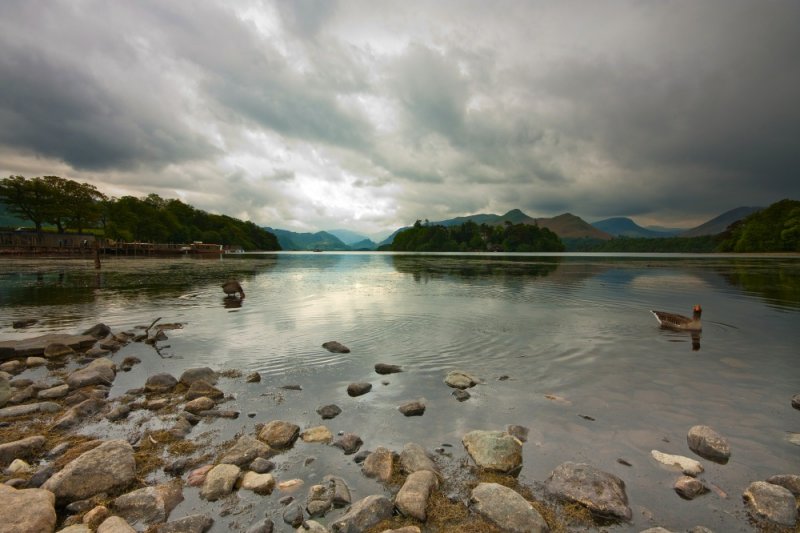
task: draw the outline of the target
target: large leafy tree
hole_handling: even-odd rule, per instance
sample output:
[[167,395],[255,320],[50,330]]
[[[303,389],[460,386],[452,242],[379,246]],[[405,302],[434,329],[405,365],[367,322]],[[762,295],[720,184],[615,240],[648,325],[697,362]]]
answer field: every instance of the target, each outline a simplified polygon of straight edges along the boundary
[[51,203],[51,191],[44,179],[40,178],[27,179],[22,176],[11,176],[0,181],[0,197],[6,205],[9,211],[21,218],[29,220],[34,224],[37,231],[41,231],[42,224],[48,221]]

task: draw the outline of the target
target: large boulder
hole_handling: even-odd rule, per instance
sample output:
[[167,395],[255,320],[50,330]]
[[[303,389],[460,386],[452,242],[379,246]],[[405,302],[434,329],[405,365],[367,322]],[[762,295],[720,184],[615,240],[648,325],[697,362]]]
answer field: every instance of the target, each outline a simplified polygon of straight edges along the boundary
[[512,533],[542,533],[550,531],[543,517],[535,510],[531,504],[515,491],[507,487],[494,483],[480,483],[472,490],[471,497],[472,507],[477,513],[498,526],[502,531]]
[[624,482],[615,475],[602,471],[588,464],[565,462],[554,469],[545,482],[545,488],[550,495],[560,499],[581,504],[594,514],[606,518],[630,520],[632,516],[632,512],[629,506]]
[[331,529],[334,533],[358,533],[363,532],[382,521],[392,516],[394,506],[390,500],[382,495],[370,495],[354,503],[348,512],[332,524]]
[[770,522],[783,526],[793,527],[797,520],[797,505],[794,495],[784,487],[761,481],[751,483],[744,493],[743,497],[751,514],[758,520]]
[[105,442],[99,446],[82,454],[69,463],[65,467],[50,478],[42,487],[54,493],[59,505],[85,499],[103,492],[110,492],[127,487],[135,478],[136,473],[135,468],[134,450],[128,442],[123,440],[113,440]]
[[30,489],[18,490],[0,483],[0,533],[53,533],[56,523],[55,500],[53,493],[40,489]]
[[731,455],[730,447],[726,439],[720,435],[710,427],[702,425],[696,425],[691,428],[687,435],[687,442],[690,449],[702,457],[718,463],[726,464]]
[[522,446],[519,440],[505,432],[499,431],[485,431],[478,430],[467,433],[461,440],[466,450],[477,466],[486,470],[515,475],[522,469]]
[[115,513],[123,518],[133,527],[142,532],[151,525],[164,523],[175,506],[183,500],[181,485],[171,483],[162,485],[145,487],[123,495],[114,500],[112,506]]

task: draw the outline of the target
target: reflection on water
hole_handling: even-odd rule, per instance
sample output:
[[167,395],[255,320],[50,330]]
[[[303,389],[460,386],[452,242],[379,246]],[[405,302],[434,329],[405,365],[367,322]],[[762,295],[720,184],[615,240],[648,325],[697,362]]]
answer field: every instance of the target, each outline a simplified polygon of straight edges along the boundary
[[[222,440],[249,425],[281,417],[305,428],[321,424],[315,408],[332,402],[344,410],[328,428],[358,433],[370,450],[382,445],[397,450],[410,440],[432,449],[451,443],[455,461],[463,456],[459,438],[471,429],[502,429],[509,423],[530,428],[520,480],[533,485],[563,461],[589,462],[624,479],[635,515],[632,523],[612,530],[637,531],[658,525],[681,531],[701,524],[715,531],[749,531],[739,496],[749,483],[779,473],[796,473],[798,448],[784,437],[797,429],[797,414],[789,400],[800,388],[797,366],[800,260],[787,258],[542,256],[489,254],[478,255],[326,254],[245,254],[220,260],[105,260],[99,277],[88,260],[51,261],[4,259],[0,266],[1,339],[20,338],[51,331],[76,331],[102,321],[119,331],[157,319],[184,324],[184,329],[169,331],[167,358],[160,358],[150,347],[131,345],[144,362],[115,381],[114,394],[142,385],[148,374],[165,371],[177,374],[190,365],[261,372],[263,380],[259,385],[236,383],[235,409],[258,414],[250,421],[214,422]],[[726,500],[713,492],[692,502],[682,501],[671,489],[678,474],[661,468],[650,459],[651,449],[690,456],[685,434],[694,424],[708,424],[727,437],[733,449],[732,461],[724,466],[707,463],[704,478],[732,496]],[[331,471],[341,473],[361,496],[382,489],[338,453],[302,444],[277,458],[279,476],[303,478],[310,484]],[[649,311],[653,308],[685,313],[696,303],[704,307],[702,343],[699,334],[661,331]],[[467,402],[457,402],[441,382],[447,370],[465,370],[484,379]],[[423,417],[405,418],[397,412],[398,404],[424,397],[428,407]],[[247,300],[225,299],[219,286],[229,278],[241,280]],[[348,382],[371,381],[374,390],[361,398],[346,395]],[[404,372],[383,378],[372,371],[377,361],[401,365]],[[351,354],[331,354],[319,346],[336,339],[351,348]],[[12,330],[13,319],[39,318],[28,330]],[[287,392],[279,386],[300,383],[302,391]],[[309,467],[298,467],[309,454],[318,458]],[[223,519],[213,531],[228,531]]]

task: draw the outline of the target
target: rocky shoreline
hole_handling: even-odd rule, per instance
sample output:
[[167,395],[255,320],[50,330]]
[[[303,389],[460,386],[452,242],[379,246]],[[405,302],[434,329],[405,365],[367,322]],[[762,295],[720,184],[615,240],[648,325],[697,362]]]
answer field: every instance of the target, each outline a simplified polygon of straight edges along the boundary
[[[135,357],[124,357],[124,347],[132,342],[145,342],[156,348],[178,324],[154,324],[117,334],[101,323],[78,335],[54,334],[0,344],[0,532],[126,533],[137,530],[158,533],[204,533],[221,517],[204,512],[179,516],[172,512],[187,496],[207,502],[223,502],[223,513],[235,512],[237,493],[246,492],[270,499],[274,513],[235,529],[249,533],[289,530],[320,532],[359,532],[484,531],[533,532],[584,530],[631,521],[632,513],[623,479],[585,463],[563,462],[536,488],[518,483],[527,427],[479,428],[466,432],[460,441],[467,455],[457,460],[449,449],[427,450],[413,441],[394,451],[379,445],[367,451],[359,434],[343,432],[334,435],[325,424],[303,428],[290,420],[273,418],[218,445],[194,436],[200,421],[239,420],[234,391],[240,386],[258,386],[261,375],[188,367],[178,377],[165,373],[150,375],[140,387],[109,399],[116,376],[142,362]],[[741,495],[743,508],[755,527],[772,531],[796,531],[800,476],[788,473],[752,482]],[[276,472],[273,460],[292,449],[297,442],[338,448],[348,464],[305,488],[302,480]],[[675,492],[688,501],[718,488],[703,481],[704,466],[698,459],[652,450],[652,460],[676,471]],[[706,425],[687,428],[687,452],[705,460],[725,465],[733,453],[725,437]],[[465,372],[451,372],[442,379],[458,401],[469,401],[469,389],[481,381]],[[383,490],[354,500],[348,483],[355,475],[377,480]],[[78,430],[102,420],[120,427],[126,438],[100,438]],[[413,400],[397,406],[404,416],[425,416],[425,400]],[[158,420],[158,429],[139,430],[131,420],[136,412]],[[316,409],[321,421],[334,419],[342,408],[329,403]],[[372,384],[353,382],[346,390],[351,398],[370,393]],[[400,366],[379,362],[374,371],[381,377],[404,371]],[[337,341],[322,344],[330,353],[345,354],[351,350]],[[46,368],[46,378],[26,379],[27,370]],[[656,526],[647,533],[670,531]],[[693,532],[711,531],[700,525]],[[791,405],[800,409],[797,395]]]

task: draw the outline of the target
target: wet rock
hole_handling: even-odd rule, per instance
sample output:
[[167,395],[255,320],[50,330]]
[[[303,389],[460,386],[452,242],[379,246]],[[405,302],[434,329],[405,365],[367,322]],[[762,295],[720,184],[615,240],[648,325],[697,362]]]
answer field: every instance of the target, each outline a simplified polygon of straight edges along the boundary
[[687,442],[690,449],[702,457],[718,463],[725,464],[729,459],[731,454],[730,447],[725,438],[720,435],[710,427],[701,425],[696,425],[690,429],[687,435]]
[[85,335],[93,337],[96,339],[102,339],[111,334],[111,329],[106,325],[102,323],[99,323],[81,333]]
[[35,357],[33,356],[26,359],[25,364],[27,368],[34,368],[46,365],[47,363],[47,359],[40,357]]
[[54,342],[47,345],[43,352],[44,357],[49,359],[74,355],[76,353],[74,349],[62,343],[58,342]]
[[38,470],[37,469],[28,481],[27,488],[39,488],[45,482],[54,474],[56,470],[53,464],[42,465]]
[[350,349],[344,345],[336,341],[329,341],[322,344],[322,347],[330,352],[335,353],[350,353]]
[[662,527],[658,526],[657,527],[649,528],[640,532],[641,533],[674,533],[672,531]]
[[409,474],[419,471],[427,470],[438,473],[438,469],[433,461],[423,447],[415,443],[406,443],[400,455],[400,462],[401,468],[404,473]]
[[249,383],[257,383],[261,382],[261,377],[260,373],[256,372],[252,372],[246,376],[246,382]]
[[683,498],[689,500],[693,499],[708,492],[709,490],[702,481],[690,476],[681,476],[675,483],[673,489]]
[[71,389],[78,389],[93,385],[105,385],[109,386],[113,383],[115,376],[114,364],[110,359],[104,358],[100,358],[93,361],[88,365],[71,373],[66,380]]
[[102,492],[112,492],[127,487],[135,478],[135,467],[134,450],[128,442],[121,440],[108,441],[82,454],[69,463],[65,467],[50,478],[42,487],[54,493],[59,504],[85,499]]
[[37,394],[37,399],[42,400],[50,400],[59,399],[65,397],[69,392],[69,385],[65,384],[61,385],[39,391]]
[[131,409],[128,405],[119,405],[113,408],[106,416],[107,419],[112,422],[118,421],[127,418],[131,411]]
[[293,527],[297,528],[304,522],[304,512],[299,503],[293,502],[286,507],[282,516],[283,521]]
[[10,375],[16,375],[25,370],[26,369],[25,364],[21,361],[17,360],[13,360],[0,364],[0,372],[6,373]]
[[270,494],[275,486],[275,481],[273,475],[268,473],[261,474],[251,471],[247,471],[242,478],[241,485],[241,489],[249,490],[261,495]]
[[[353,460],[356,464],[361,464],[364,462],[371,452],[370,450],[363,450],[357,453],[354,455]],[[334,446],[336,445],[335,443]]]
[[324,419],[331,419],[337,416],[341,413],[341,409],[335,405],[331,404],[329,405],[321,406],[315,411]]
[[219,377],[218,373],[208,367],[202,367],[198,368],[193,368],[185,370],[180,377],[179,382],[187,387],[191,387],[191,385],[198,381],[203,381],[211,385],[215,385],[217,382]]
[[375,478],[384,483],[388,481],[391,477],[394,461],[394,453],[383,447],[379,447],[367,457],[362,466],[362,471],[364,475],[371,478]]
[[92,533],[92,531],[89,527],[84,524],[73,524],[61,529],[56,533]]
[[525,443],[529,432],[529,429],[526,427],[518,425],[508,425],[507,428],[507,432],[511,435],[518,439],[520,442]]
[[311,520],[304,522],[301,526],[296,529],[297,533],[329,533],[329,530],[324,526],[318,522]]
[[630,520],[632,516],[632,512],[629,506],[624,482],[615,475],[602,471],[588,464],[565,462],[554,469],[545,482],[546,491],[552,496],[564,500],[581,504],[594,514],[603,517]]
[[90,398],[66,411],[62,416],[57,419],[53,426],[54,429],[61,430],[65,430],[74,427],[85,419],[99,412],[104,408],[106,404],[105,400]]
[[477,513],[496,525],[503,531],[511,533],[541,533],[549,531],[546,521],[533,506],[514,490],[495,483],[480,483],[472,490],[471,497],[472,507]]
[[401,514],[412,517],[423,522],[426,520],[426,508],[428,500],[431,494],[438,486],[438,480],[436,474],[428,470],[420,470],[409,475],[395,498],[395,505]]
[[383,520],[392,516],[393,506],[392,502],[384,496],[380,495],[370,495],[354,503],[349,511],[344,515],[333,523],[331,529],[333,533],[347,533],[365,531]]
[[332,483],[328,482],[324,482],[320,484],[312,485],[309,489],[306,502],[306,510],[310,517],[316,517],[323,516],[333,507],[334,487]]
[[197,414],[201,412],[213,409],[215,405],[215,401],[210,398],[205,396],[201,396],[190,401],[184,406],[184,410],[191,413]]
[[385,530],[381,533],[421,533],[420,527],[415,526],[407,526],[396,529]]
[[83,517],[82,522],[90,528],[90,530],[96,530],[102,522],[111,516],[111,511],[106,507],[102,505],[98,505],[86,513]]
[[237,441],[218,461],[221,463],[233,464],[240,467],[252,462],[255,458],[267,458],[273,455],[273,451],[270,446],[259,440],[249,435],[243,435]]
[[12,329],[21,329],[29,327],[36,324],[38,320],[34,318],[28,318],[16,320],[12,322]]
[[209,471],[214,468],[214,465],[205,465],[190,472],[187,478],[187,485],[194,487],[204,485],[206,477]]
[[275,469],[275,465],[272,461],[268,460],[263,457],[257,457],[249,464],[248,469],[259,474],[268,473]]
[[300,436],[304,442],[313,443],[331,443],[333,436],[329,429],[325,426],[317,426],[315,427],[309,428],[303,431]]
[[286,390],[303,391],[302,387],[298,384],[287,384],[289,385],[284,385],[279,388]]
[[97,533],[136,533],[136,530],[131,527],[123,518],[116,516],[111,516],[104,521],[97,529]]
[[141,361],[138,357],[129,356],[125,357],[120,365],[120,370],[127,372],[131,370],[135,365],[141,363]]
[[31,465],[21,459],[14,459],[9,466],[5,469],[5,473],[11,475],[20,474],[24,474],[29,473],[32,469]]
[[352,433],[348,433],[343,435],[333,443],[333,445],[342,449],[346,455],[353,454],[358,451],[363,443],[362,439],[358,436]]
[[274,525],[271,519],[264,519],[258,523],[254,524],[247,529],[245,533],[273,533]]
[[452,392],[452,394],[460,403],[467,400],[471,397],[470,393],[464,390],[458,389],[457,389]]
[[680,468],[683,474],[695,477],[704,471],[703,466],[696,460],[686,457],[678,455],[674,455],[663,453],[657,450],[651,450],[651,456],[660,463],[668,466]]
[[233,410],[219,410],[213,409],[199,412],[198,416],[210,418],[220,418],[235,419],[240,416],[240,412]]
[[516,475],[522,468],[522,445],[518,440],[507,433],[499,431],[485,431],[477,430],[468,433],[462,438],[462,442],[468,453],[477,466],[487,470]]
[[421,401],[412,401],[399,406],[398,410],[407,417],[416,416],[422,416],[424,413],[426,408],[425,404]]
[[300,427],[290,422],[279,420],[275,420],[266,424],[259,433],[258,438],[266,443],[270,446],[276,448],[287,448],[291,447],[299,436]]
[[299,489],[303,484],[303,480],[299,479],[291,479],[289,480],[285,480],[277,484],[279,490],[287,492],[293,492]]
[[751,483],[744,493],[743,497],[752,516],[757,520],[770,522],[783,526],[794,526],[797,520],[797,503],[792,493],[784,487],[761,481]]
[[191,432],[192,426],[189,421],[182,417],[179,417],[173,426],[169,431],[170,435],[177,439],[183,439]]
[[44,436],[33,436],[6,443],[0,444],[0,465],[10,464],[15,458],[29,458],[34,456],[44,448],[46,440]]
[[326,475],[323,479],[323,483],[330,483],[333,488],[333,507],[340,508],[351,504],[351,496],[349,488],[343,478],[331,475]]
[[769,477],[766,481],[769,483],[787,488],[795,497],[800,497],[800,475],[777,475]]
[[0,408],[6,405],[8,401],[12,396],[12,392],[9,379],[5,373],[0,373]]
[[13,418],[38,413],[52,413],[60,411],[62,407],[58,404],[53,402],[36,402],[38,403],[33,403],[9,407],[7,407],[0,409],[0,420],[7,418]]
[[31,385],[29,385],[13,394],[11,398],[9,399],[9,403],[14,404],[18,404],[22,403],[27,402],[35,397],[37,393],[36,389]]
[[40,489],[27,489],[19,490],[0,483],[0,529],[5,532],[26,533],[53,532],[56,522],[55,499],[51,492]]
[[107,349],[102,348],[98,346],[94,346],[85,352],[83,355],[88,358],[93,359],[110,355],[111,351]]
[[793,395],[791,402],[792,407],[796,409],[800,409],[800,393]]
[[191,384],[185,395],[185,400],[190,401],[202,397],[207,397],[215,400],[224,398],[224,394],[221,390],[202,380],[197,380]]
[[401,367],[397,365],[382,363],[377,363],[374,367],[375,371],[379,374],[384,375],[402,372]]
[[240,474],[240,467],[229,464],[219,464],[211,469],[206,475],[200,494],[201,498],[211,501],[215,501],[231,493]]
[[214,521],[210,516],[197,514],[184,517],[180,519],[156,526],[155,533],[204,533],[212,527]]
[[152,525],[165,522],[171,512],[183,499],[181,487],[174,483],[145,487],[120,496],[113,501],[112,507],[115,513],[125,519],[135,529],[143,530]]
[[477,379],[469,374],[459,371],[451,371],[445,376],[444,383],[453,388],[460,389],[466,389],[472,387],[478,383]]
[[160,373],[148,377],[145,383],[145,391],[148,393],[166,393],[172,391],[178,383],[178,380],[170,374],[166,373]]
[[347,392],[349,396],[354,397],[360,396],[365,394],[372,390],[372,384],[363,382],[361,383],[351,383],[347,388]]

